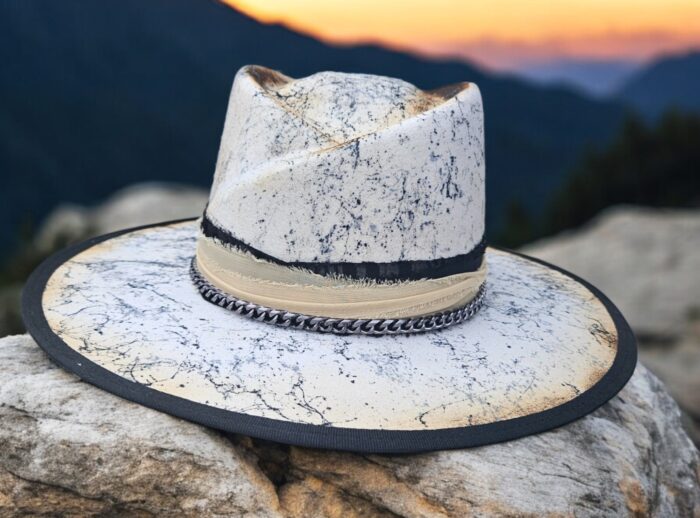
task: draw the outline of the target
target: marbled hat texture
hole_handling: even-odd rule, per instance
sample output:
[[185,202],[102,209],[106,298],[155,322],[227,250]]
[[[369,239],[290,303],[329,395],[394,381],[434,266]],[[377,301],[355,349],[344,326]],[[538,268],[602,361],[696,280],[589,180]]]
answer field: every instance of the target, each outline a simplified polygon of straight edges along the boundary
[[251,65],[242,68],[236,75],[232,89],[206,216],[213,224],[254,249],[285,262],[370,262],[383,263],[450,258],[471,252],[484,239],[485,175],[482,101],[477,85],[466,82],[427,92],[399,79],[373,75],[323,72],[296,80],[267,68]]
[[198,227],[191,221],[133,231],[91,247],[65,262],[51,275],[41,302],[50,328],[65,344],[82,356],[121,377],[162,392],[221,409],[278,420],[335,427],[393,430],[429,430],[485,424],[539,412],[570,401],[596,384],[611,367],[618,350],[618,330],[603,303],[592,292],[572,278],[546,266],[514,254],[488,249],[489,286],[481,312],[468,322],[441,331],[422,334],[375,337],[360,335],[340,336],[279,327],[245,318],[203,300],[191,283],[188,273]]

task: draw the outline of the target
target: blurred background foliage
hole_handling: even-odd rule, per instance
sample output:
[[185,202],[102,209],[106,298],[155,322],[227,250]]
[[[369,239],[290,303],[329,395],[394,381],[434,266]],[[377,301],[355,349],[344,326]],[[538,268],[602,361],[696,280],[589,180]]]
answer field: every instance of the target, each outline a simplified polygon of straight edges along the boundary
[[583,225],[603,210],[614,205],[629,204],[656,207],[696,207],[700,205],[700,116],[670,108],[658,121],[648,122],[635,114],[628,115],[621,129],[608,145],[601,149],[584,151],[578,163],[571,169],[563,186],[554,192],[540,218],[534,217],[519,201],[511,201],[506,210],[504,227],[495,242],[510,247],[517,247],[539,238],[548,236]]

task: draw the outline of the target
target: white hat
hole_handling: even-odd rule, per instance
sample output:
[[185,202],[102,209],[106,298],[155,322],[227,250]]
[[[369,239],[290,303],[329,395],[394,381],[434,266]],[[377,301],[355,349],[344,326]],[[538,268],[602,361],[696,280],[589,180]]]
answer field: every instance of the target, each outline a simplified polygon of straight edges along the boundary
[[325,72],[296,80],[259,66],[241,68],[234,81],[208,207],[201,218],[126,230],[97,238],[58,253],[37,269],[25,288],[24,315],[27,328],[52,358],[84,379],[130,400],[222,430],[298,445],[372,452],[409,452],[480,445],[543,431],[583,416],[619,392],[636,364],[636,347],[627,323],[606,297],[584,281],[557,268],[512,252],[484,246],[485,173],[482,102],[477,85],[466,83],[426,92],[402,81],[378,76]]

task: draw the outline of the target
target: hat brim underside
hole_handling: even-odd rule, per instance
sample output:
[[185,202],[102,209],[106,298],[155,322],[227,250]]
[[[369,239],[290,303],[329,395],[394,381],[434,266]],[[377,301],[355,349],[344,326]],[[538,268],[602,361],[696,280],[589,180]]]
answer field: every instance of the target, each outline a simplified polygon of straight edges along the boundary
[[250,320],[205,301],[191,283],[188,271],[198,229],[194,219],[129,229],[92,239],[51,256],[31,275],[23,294],[23,317],[28,331],[53,360],[85,381],[134,402],[220,430],[294,445],[376,453],[405,453],[476,446],[513,439],[557,427],[590,413],[617,393],[632,375],[637,357],[634,336],[618,309],[594,286],[552,265],[512,252],[489,248],[486,254],[489,270],[484,308],[470,321],[442,331],[405,336],[337,336],[283,328]]

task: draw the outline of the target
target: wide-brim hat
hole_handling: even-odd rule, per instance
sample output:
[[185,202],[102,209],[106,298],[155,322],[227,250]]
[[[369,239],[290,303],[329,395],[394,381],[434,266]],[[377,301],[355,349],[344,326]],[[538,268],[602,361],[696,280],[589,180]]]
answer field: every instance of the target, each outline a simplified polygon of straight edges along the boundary
[[[396,137],[418,171],[421,184],[429,183],[436,150],[429,151],[423,164],[421,146],[410,146],[415,134],[443,126],[453,136],[460,122],[441,116],[481,102],[471,86],[429,93],[441,99],[407,114],[384,113],[381,125],[346,134],[346,126],[328,129],[317,103],[335,107],[328,120],[339,118],[338,91],[347,97],[347,79],[360,83],[353,101],[353,127],[367,125],[355,106],[370,103],[375,119],[385,86],[397,97],[397,80],[340,74],[312,75],[314,91],[326,97],[309,99],[307,85],[258,67],[248,67],[237,74],[209,205],[202,218],[129,229],[92,239],[54,254],[31,275],[23,294],[23,316],[29,332],[54,361],[84,380],[127,399],[217,429],[295,445],[367,452],[395,453],[466,447],[508,440],[554,428],[589,413],[615,395],[630,378],[636,363],[635,339],[621,314],[597,288],[555,266],[507,250],[485,247],[479,213],[483,219],[483,154],[450,159],[453,196],[430,187],[422,210],[419,199],[410,221],[397,221],[392,197],[402,200],[418,187],[381,181],[375,192],[343,181],[344,189],[306,181],[304,175],[334,174],[349,162],[365,186],[393,160],[373,161],[373,151],[384,157]],[[472,133],[454,146],[480,146],[480,110],[463,110]],[[300,104],[286,105],[277,119],[255,102],[289,102],[291,96],[315,107],[300,114]],[[245,110],[254,110],[273,135],[266,138]],[[433,223],[430,235],[415,230],[422,217]],[[270,157],[270,141],[281,147],[283,158]],[[279,134],[291,134],[302,143],[279,143]],[[435,177],[444,178],[445,166],[435,166]],[[335,200],[310,207],[312,198]],[[402,101],[417,92],[404,87]],[[269,205],[278,196],[287,196],[285,203]],[[318,169],[317,155],[331,167]],[[260,139],[268,138],[262,149],[252,149]],[[309,143],[307,131],[315,132],[318,141]],[[471,190],[471,197],[453,195]],[[340,134],[349,144],[335,142]]]

